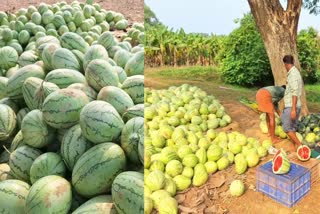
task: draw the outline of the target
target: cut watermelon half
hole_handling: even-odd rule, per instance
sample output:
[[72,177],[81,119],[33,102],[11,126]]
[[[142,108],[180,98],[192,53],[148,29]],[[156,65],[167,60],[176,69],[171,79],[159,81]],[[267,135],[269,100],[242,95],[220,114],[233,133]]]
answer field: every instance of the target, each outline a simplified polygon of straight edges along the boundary
[[311,151],[309,147],[305,145],[302,145],[298,147],[297,152],[298,159],[302,161],[307,161],[309,160],[311,155]]
[[275,155],[272,162],[272,170],[274,174],[285,174],[289,172],[290,170],[290,164],[289,160],[288,160],[285,152],[281,149]]

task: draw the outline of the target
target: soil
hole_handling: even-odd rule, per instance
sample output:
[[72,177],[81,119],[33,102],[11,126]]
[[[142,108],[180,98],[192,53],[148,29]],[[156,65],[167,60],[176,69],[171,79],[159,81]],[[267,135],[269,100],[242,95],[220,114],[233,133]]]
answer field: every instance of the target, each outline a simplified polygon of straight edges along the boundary
[[[319,213],[320,181],[316,182],[311,188],[310,192],[304,197],[292,208],[288,208],[265,195],[256,191],[256,172],[259,167],[250,168],[245,174],[241,175],[235,173],[234,164],[227,169],[216,173],[210,176],[208,182],[203,186],[196,188],[191,188],[175,196],[179,203],[179,213],[226,213],[239,214],[246,213],[250,214],[263,213],[269,214],[274,213],[287,214],[296,213],[309,213],[307,214]],[[203,89],[209,94],[216,96],[225,107],[226,111],[231,117],[233,121],[230,125],[221,130],[228,131],[234,130],[242,133],[249,137],[254,137],[262,141],[269,137],[260,131],[259,124],[260,122],[259,115],[247,107],[238,102],[238,97],[241,96],[241,92],[216,86],[212,87],[209,82],[205,81],[175,79],[171,77],[167,79],[163,77],[156,77],[145,72],[145,86],[157,89],[166,88],[173,85],[180,85],[184,83],[195,85]],[[228,191],[230,183],[237,178],[245,182],[246,189],[244,195],[237,197],[232,197]],[[291,149],[292,143],[288,140],[284,140],[274,146],[277,148],[282,148],[287,151]],[[271,159],[273,155],[269,155],[260,161],[259,166]],[[256,92],[252,91],[252,98]]]

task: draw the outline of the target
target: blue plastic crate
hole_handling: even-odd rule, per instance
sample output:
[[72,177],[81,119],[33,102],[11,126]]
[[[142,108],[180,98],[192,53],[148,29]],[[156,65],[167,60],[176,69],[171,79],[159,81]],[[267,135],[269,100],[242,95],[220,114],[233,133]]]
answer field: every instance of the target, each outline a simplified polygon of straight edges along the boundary
[[257,171],[257,190],[269,196],[275,200],[289,207],[291,207],[307,194],[310,190],[311,179],[310,172],[307,168],[301,166],[293,163],[291,163],[291,167],[289,173],[282,175],[277,175],[272,172],[272,160],[259,167]]

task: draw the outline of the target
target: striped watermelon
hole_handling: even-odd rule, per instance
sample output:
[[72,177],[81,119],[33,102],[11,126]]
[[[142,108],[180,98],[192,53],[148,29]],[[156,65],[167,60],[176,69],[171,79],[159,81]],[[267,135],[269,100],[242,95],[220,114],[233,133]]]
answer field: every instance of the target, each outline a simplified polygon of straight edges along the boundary
[[27,66],[20,68],[14,75],[9,78],[8,83],[7,92],[8,96],[14,99],[18,99],[23,98],[22,90],[22,86],[25,80],[30,77],[37,77],[41,79],[45,78],[45,74],[42,68],[43,67],[41,67],[37,65],[27,65]]
[[117,214],[111,195],[102,195],[92,198],[83,204],[73,212],[71,213],[74,214],[82,214],[86,213],[91,214],[89,213],[100,214],[107,214],[105,213],[112,214]]
[[7,47],[0,48],[0,68],[7,70],[8,69],[15,66],[16,65],[18,61],[18,56],[19,58],[17,51],[13,48],[9,46],[5,46]]
[[82,132],[79,124],[77,124],[67,130],[62,139],[61,150],[61,155],[66,165],[71,172],[75,164],[81,156],[83,154],[90,148],[94,145],[82,135]]
[[121,49],[117,51],[114,56],[113,60],[115,61],[117,65],[123,68],[124,68],[131,57],[131,55],[127,50]]
[[81,109],[89,102],[88,98],[85,93],[79,90],[67,88],[68,89],[61,89],[50,94],[44,101],[42,108],[44,120],[46,121],[46,123],[52,127],[57,129],[70,127],[78,123]]
[[134,104],[131,98],[126,92],[119,88],[114,86],[106,86],[101,89],[97,97],[98,100],[102,100],[107,102],[111,104],[118,112],[121,115],[129,108],[133,106]]
[[34,77],[28,77],[24,82],[22,87],[22,91],[24,99],[24,100],[29,109],[33,110],[34,109],[40,109],[45,98],[50,94],[55,91],[59,90],[59,88],[56,84],[48,82],[45,82],[44,80]]
[[19,65],[16,66],[11,68],[7,70],[6,75],[7,78],[9,78],[15,74],[19,69]]
[[59,44],[60,46],[60,42],[59,39],[53,36],[47,35],[49,36],[42,37],[36,40],[36,45],[38,52],[39,50],[40,55],[42,55],[42,52],[46,45],[52,43]]
[[16,127],[17,122],[16,121],[16,115],[14,111],[8,106],[3,104],[0,104],[0,141],[2,141],[8,139],[13,133]]
[[69,50],[65,48],[60,48],[56,50],[52,56],[52,64],[54,69],[67,69],[80,70],[80,65],[75,55]]
[[117,46],[113,46],[110,48],[108,50],[109,57],[114,58],[115,54],[117,51],[122,49],[120,46],[116,45]]
[[83,65],[84,57],[84,53],[80,52],[82,51],[76,50],[72,50],[72,52],[76,57],[80,65],[80,70],[78,70],[82,73],[84,73]]
[[71,186],[69,182],[65,179],[59,176],[54,175],[50,175],[42,178],[35,182],[31,188],[26,200],[26,205],[25,212],[26,214],[45,213],[52,213],[67,214],[71,206],[72,195]]
[[45,69],[46,71],[50,71],[54,69],[53,67],[52,56],[55,51],[62,47],[58,44],[54,43],[48,43],[44,48],[41,57],[44,63]]
[[139,164],[140,163],[138,147],[139,144],[143,144],[144,136],[144,118],[142,117],[135,117],[127,122],[124,127],[121,134],[121,146],[131,163],[135,164]]
[[83,65],[84,70],[85,70],[90,62],[95,59],[100,59],[107,60],[108,58],[108,53],[104,47],[102,45],[96,44],[97,45],[92,45],[86,52],[84,56]]
[[116,140],[120,135],[124,124],[120,116],[114,107],[108,103],[103,101],[92,101],[83,108],[80,114],[80,124],[83,135],[89,140],[94,143],[112,142]]
[[7,98],[4,98],[0,100],[0,104],[6,105],[10,107],[15,113],[18,113],[19,109],[18,100],[14,100],[10,98],[6,97]]
[[39,150],[26,145],[22,145],[24,146],[19,147],[14,151],[10,154],[9,163],[10,168],[14,175],[14,176],[20,180],[27,181],[29,181],[30,169],[32,164],[37,157],[41,155],[41,153]]
[[65,176],[66,172],[66,168],[64,163],[60,155],[57,154],[52,152],[48,152],[43,154],[36,158],[32,165],[30,169],[30,180],[33,185],[37,180],[38,180],[43,177],[50,175],[57,175],[63,177]]
[[47,145],[55,140],[55,130],[47,125],[44,119],[43,113],[40,110],[36,109],[28,113],[22,121],[21,127],[21,131],[24,139],[24,143],[35,148],[41,148]]
[[135,105],[127,109],[126,111],[122,116],[122,117],[125,122],[135,117],[144,117],[144,104],[139,104]]
[[21,54],[18,60],[18,62],[20,66],[21,67],[25,67],[23,66],[30,65],[36,63],[39,59],[35,52],[32,50],[28,51],[26,51]]
[[139,75],[143,75],[144,73],[144,51],[140,51],[133,55],[127,62],[125,66],[125,70],[127,74],[127,76]]
[[61,143],[63,138],[65,134],[68,130],[69,129],[64,129],[66,128],[62,129],[58,129],[57,131],[57,135],[56,136],[58,141]]
[[81,195],[87,197],[91,197],[96,195],[105,193],[110,191],[114,178],[121,172],[125,169],[126,164],[126,160],[125,155],[121,147],[116,144],[112,143],[103,143],[93,147],[83,154],[77,162],[73,170],[72,175],[72,183],[77,192]]
[[83,83],[75,83],[70,85],[69,84],[68,88],[78,89],[82,91],[86,94],[89,99],[90,102],[97,99],[97,92],[92,88],[88,85]]
[[85,53],[89,47],[89,46],[83,38],[79,35],[75,33],[71,32],[68,32],[61,36],[61,41],[62,47],[66,48],[71,50],[74,49],[81,51],[83,53]]
[[110,31],[107,31],[100,35],[100,37],[98,39],[98,43],[106,48],[107,50],[113,46],[117,45],[116,44],[116,43],[115,39],[113,35]]
[[55,26],[58,30],[61,26],[66,25],[66,23],[64,19],[61,15],[55,14],[54,18],[52,22]]
[[11,144],[10,149],[11,152],[15,151],[18,147],[25,145],[26,145],[23,140],[23,136],[21,130],[15,135],[15,136]]
[[85,71],[85,76],[87,81],[89,85],[95,89],[96,91],[100,91],[103,87],[111,85],[112,86],[118,86],[119,84],[119,79],[117,73],[113,68],[107,61],[100,59],[95,59],[90,62],[87,67]]
[[70,69],[57,69],[48,73],[45,79],[45,81],[54,83],[55,84],[61,89],[66,88],[70,85],[74,83],[86,83],[86,79],[79,71]]
[[119,81],[121,83],[122,83],[126,80],[127,76],[126,72],[125,71],[122,67],[116,66],[112,67],[114,68],[114,71],[115,69],[118,75]]
[[116,208],[118,213],[121,214],[133,213],[137,214],[144,213],[144,178],[142,173],[131,171],[127,171],[119,174],[114,180],[112,187],[112,197]]
[[6,87],[7,89],[8,79],[7,77],[1,77],[0,75],[0,99],[4,98],[7,96]]
[[142,75],[136,75],[134,76],[129,77],[123,82],[122,87],[122,89],[128,93],[136,105],[144,102],[144,76]]
[[28,195],[30,188],[29,184],[28,184],[24,182],[23,181],[10,179],[10,180],[1,181],[0,184],[0,209],[1,213],[8,214],[25,214],[24,210],[26,205],[26,199]]
[[20,109],[16,116],[17,120],[17,126],[19,130],[21,127],[21,123],[23,119],[30,111],[30,109],[28,108],[23,108],[21,109]]

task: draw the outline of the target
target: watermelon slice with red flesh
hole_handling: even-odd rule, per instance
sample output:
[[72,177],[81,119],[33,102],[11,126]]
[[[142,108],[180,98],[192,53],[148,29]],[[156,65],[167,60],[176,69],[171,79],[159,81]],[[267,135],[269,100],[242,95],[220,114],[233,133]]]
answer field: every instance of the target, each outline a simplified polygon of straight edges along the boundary
[[277,156],[281,154],[281,150],[279,149],[276,154],[275,154],[273,158],[272,163],[274,162]]
[[281,149],[275,155],[272,162],[272,170],[274,174],[285,174],[289,172],[290,170],[290,164],[289,160],[288,160],[285,152]]
[[297,152],[298,159],[302,161],[306,161],[310,159],[311,153],[311,151],[309,147],[305,145],[302,145],[298,147]]

